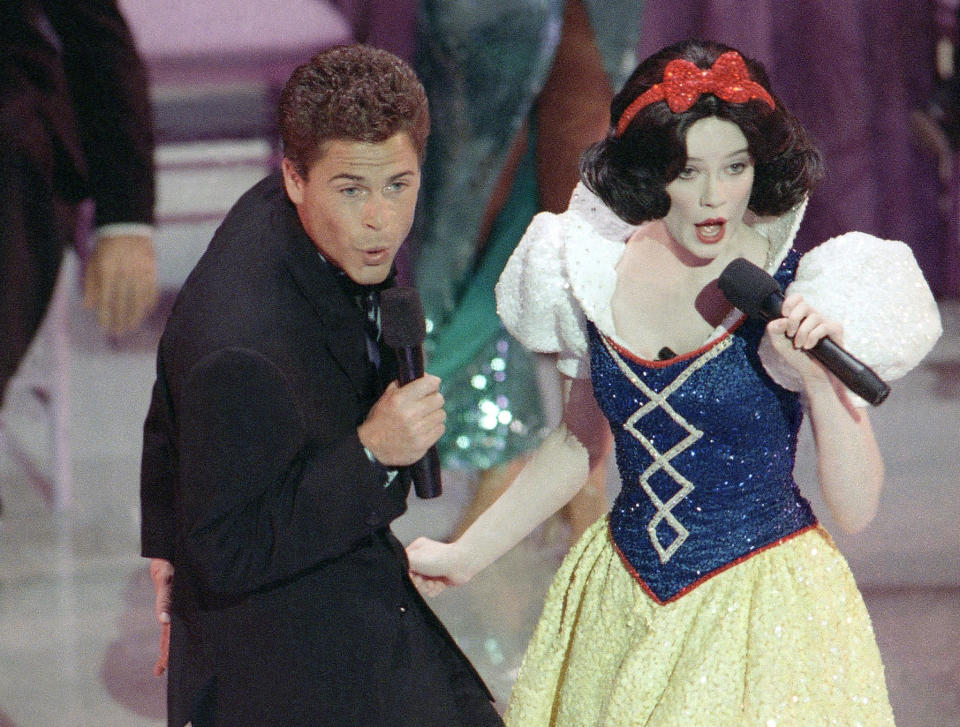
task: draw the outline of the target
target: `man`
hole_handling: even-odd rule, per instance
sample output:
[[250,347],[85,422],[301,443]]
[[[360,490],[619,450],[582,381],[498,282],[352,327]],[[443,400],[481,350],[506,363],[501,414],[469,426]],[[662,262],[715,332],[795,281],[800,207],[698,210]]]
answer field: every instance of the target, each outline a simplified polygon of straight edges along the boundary
[[135,328],[152,307],[157,293],[152,231],[154,195],[153,144],[146,75],[129,31],[114,0],[4,0],[0,10],[0,214],[0,398],[35,335],[49,304],[65,247],[76,242],[77,203],[88,197],[94,199],[98,241],[85,268],[85,303],[96,308],[100,324],[108,333],[123,334]]
[[402,468],[418,460],[442,434],[444,415],[437,377],[427,376],[398,388],[395,357],[369,328],[362,305],[391,283],[393,261],[412,224],[429,121],[425,94],[410,68],[389,53],[362,45],[326,50],[294,73],[280,98],[279,120],[284,146],[282,170],[258,183],[236,203],[183,287],[160,342],[157,380],[145,428],[142,486],[143,543],[162,602],[165,581],[172,575],[172,629],[169,655],[168,716],[169,725],[338,725],[471,726],[500,724],[485,686],[409,581],[404,551],[388,524],[405,511],[409,482]]

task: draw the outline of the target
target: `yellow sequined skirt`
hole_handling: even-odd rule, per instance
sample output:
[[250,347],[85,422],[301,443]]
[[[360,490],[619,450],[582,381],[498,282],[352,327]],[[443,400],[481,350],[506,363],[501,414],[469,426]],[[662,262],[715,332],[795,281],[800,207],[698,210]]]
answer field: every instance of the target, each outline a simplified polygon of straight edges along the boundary
[[610,539],[606,518],[594,524],[566,557],[550,589],[541,618],[526,653],[504,718],[508,727],[635,727],[773,727],[804,726],[881,727],[893,724],[881,662],[869,616],[846,562],[824,530],[814,529],[760,553],[710,579],[677,600],[661,606],[651,600],[625,568]]

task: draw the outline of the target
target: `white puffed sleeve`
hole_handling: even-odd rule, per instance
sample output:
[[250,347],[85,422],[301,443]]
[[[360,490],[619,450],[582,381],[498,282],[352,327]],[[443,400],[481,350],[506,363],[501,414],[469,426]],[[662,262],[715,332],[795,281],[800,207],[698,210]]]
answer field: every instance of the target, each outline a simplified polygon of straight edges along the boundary
[[[819,312],[843,324],[843,347],[887,381],[897,379],[914,367],[927,355],[943,332],[937,305],[910,248],[903,242],[880,239],[862,232],[851,232],[828,240],[804,255],[799,262],[795,279],[787,288],[786,294],[799,293]],[[765,335],[758,350],[764,367],[774,380],[787,389],[798,391],[801,387],[800,379],[778,354]],[[857,405],[866,406],[865,402],[851,395]]]
[[541,213],[536,215],[507,263],[495,288],[498,313],[504,325],[513,336],[529,349],[540,352],[558,354],[557,367],[566,375],[579,378],[589,378],[588,342],[583,312],[573,297],[567,276],[564,249],[564,227],[558,214]]

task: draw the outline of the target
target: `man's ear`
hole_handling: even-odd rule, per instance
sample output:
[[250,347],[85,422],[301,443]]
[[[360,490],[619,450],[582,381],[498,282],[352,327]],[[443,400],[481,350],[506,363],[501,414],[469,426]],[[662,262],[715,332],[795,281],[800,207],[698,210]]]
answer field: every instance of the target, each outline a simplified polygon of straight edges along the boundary
[[281,167],[285,189],[289,198],[295,205],[299,205],[303,203],[305,182],[295,168],[294,164],[288,157],[283,157],[281,163]]

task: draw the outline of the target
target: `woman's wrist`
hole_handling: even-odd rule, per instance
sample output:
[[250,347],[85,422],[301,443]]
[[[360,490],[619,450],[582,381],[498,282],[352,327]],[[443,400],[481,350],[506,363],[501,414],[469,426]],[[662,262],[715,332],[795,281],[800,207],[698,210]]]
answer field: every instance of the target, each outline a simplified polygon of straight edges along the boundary
[[449,544],[450,564],[450,573],[454,581],[458,584],[462,584],[467,582],[473,578],[483,567],[478,566],[478,560],[477,555],[469,546],[464,544],[461,538]]
[[818,402],[825,406],[833,406],[834,402],[844,402],[846,398],[846,388],[837,378],[825,372],[821,375],[811,375],[802,377],[803,397],[808,407],[816,406]]

